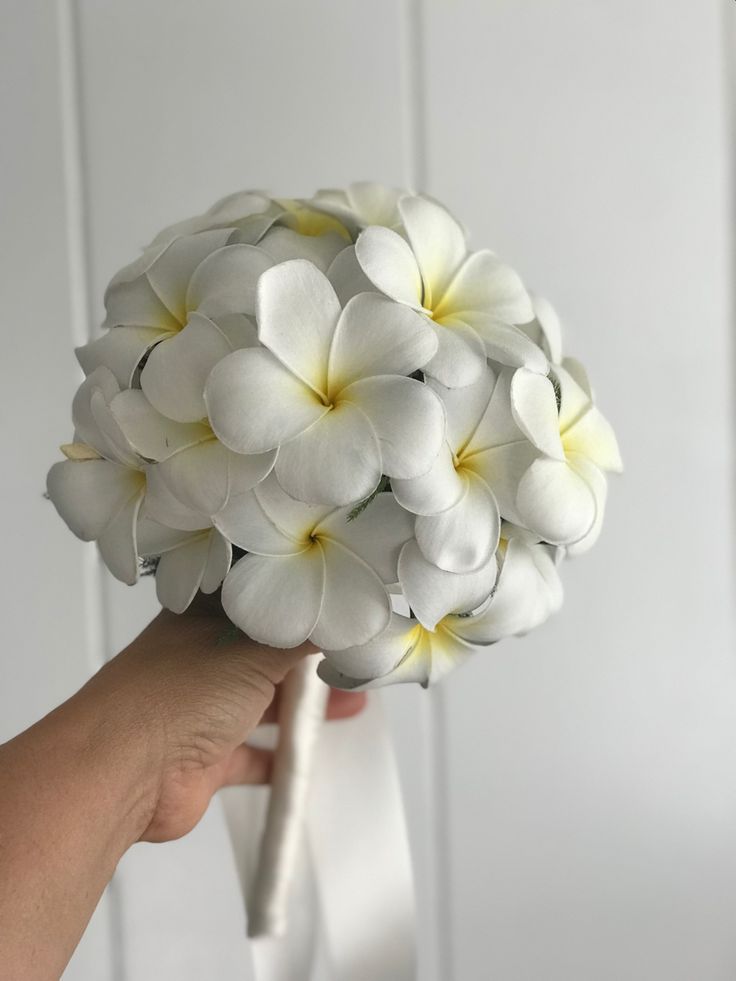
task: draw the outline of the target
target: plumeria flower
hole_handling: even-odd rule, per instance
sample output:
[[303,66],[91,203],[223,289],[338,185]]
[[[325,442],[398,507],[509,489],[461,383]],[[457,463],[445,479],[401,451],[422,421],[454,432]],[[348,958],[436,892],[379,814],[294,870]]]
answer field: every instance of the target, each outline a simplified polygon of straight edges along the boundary
[[173,423],[154,408],[142,391],[130,389],[117,394],[110,403],[112,413],[130,444],[143,459],[159,463],[156,474],[180,503],[209,519],[224,507],[230,496],[250,489],[267,476],[273,467],[276,456],[275,450],[260,454],[242,455],[233,452],[219,442],[207,421],[192,423]]
[[247,244],[256,244],[271,226],[283,213],[283,209],[264,192],[247,190],[231,194],[219,200],[205,213],[176,223],[165,228],[155,237],[151,245],[155,247],[166,246],[176,238],[214,229],[227,228],[238,230],[238,241]]
[[[402,560],[407,552],[417,564],[417,572],[403,561],[400,565],[404,590],[410,603],[418,604],[410,618],[394,612],[386,630],[371,642],[346,650],[326,650],[318,672],[327,684],[337,688],[360,690],[407,682],[418,682],[425,687],[437,681],[472,655],[506,637],[526,632],[539,625],[558,609],[562,601],[562,587],[550,547],[528,541],[528,536],[505,524],[499,551],[501,567],[493,595],[476,611],[466,609],[488,585],[488,580],[475,593],[441,582],[439,578],[472,582],[472,577],[455,576],[435,570],[430,581],[419,550],[406,545]],[[444,596],[444,602],[438,602],[437,595]],[[425,608],[429,598],[431,612]],[[426,592],[431,582],[434,591]]]
[[514,419],[509,398],[513,369],[495,371],[486,364],[478,381],[461,389],[447,388],[435,382],[429,383],[444,404],[447,421],[446,442],[429,472],[411,480],[392,480],[392,489],[398,501],[416,515],[416,538],[425,557],[448,572],[461,573],[476,570],[487,563],[497,548],[501,515],[514,517],[518,482],[538,453]]
[[412,536],[411,517],[401,509],[389,493],[380,493],[359,515],[349,509],[307,505],[288,496],[272,476],[251,491],[232,500],[215,519],[217,527],[229,540],[249,552],[232,567],[223,584],[222,605],[229,618],[255,640],[279,647],[294,647],[309,639],[318,646],[346,646],[369,641],[388,625],[392,611],[386,585],[396,581],[400,548]]
[[375,490],[383,474],[405,478],[428,472],[441,448],[444,434],[444,411],[434,392],[420,382],[406,377],[428,361],[436,349],[436,340],[425,320],[413,311],[378,294],[359,294],[343,310],[327,278],[310,262],[295,260],[277,265],[262,275],[258,285],[257,317],[262,347],[237,351],[220,361],[209,376],[204,397],[213,430],[225,445],[237,453],[264,453],[279,448],[274,471],[282,487],[295,498],[309,503],[348,504],[365,498]]
[[[59,513],[73,532],[84,541],[96,541],[104,561],[115,577],[129,584],[135,582],[138,576],[136,525],[147,488],[146,462],[131,446],[110,410],[110,404],[121,389],[110,369],[100,366],[82,383],[73,401],[72,413],[75,430],[74,442],[61,448],[68,460],[53,465],[47,477],[48,495]],[[177,434],[172,431],[169,438],[174,442]]]
[[511,387],[511,404],[515,420],[539,452],[520,480],[516,500],[516,510],[519,522],[549,543],[570,545],[570,553],[580,552],[590,547],[599,534],[605,506],[606,490],[605,472],[621,472],[622,463],[615,435],[610,425],[594,405],[592,393],[583,368],[578,362],[567,360],[553,370],[559,387],[560,409],[552,380],[521,369],[515,374]]
[[185,506],[170,493],[166,484],[161,482],[160,467],[149,467],[147,471],[148,495],[144,500],[136,530],[137,549],[140,557],[157,559],[155,576],[157,596],[162,606],[176,613],[182,613],[187,609],[197,592],[212,593],[219,588],[232,563],[232,545],[212,524],[210,520],[198,512]]
[[122,387],[131,387],[140,362],[146,357],[139,383],[151,403],[164,415],[181,422],[194,422],[206,416],[203,398],[204,383],[213,365],[232,351],[255,343],[254,311],[256,284],[261,273],[273,265],[273,258],[255,246],[231,242],[238,233],[226,227],[182,236],[162,247],[154,246],[113,278],[106,292],[106,335],[77,350],[79,360],[86,374],[102,363],[113,370]]
[[334,216],[356,237],[361,230],[372,225],[387,227],[398,231],[402,229],[402,219],[398,209],[398,201],[407,194],[406,190],[394,188],[375,182],[364,181],[352,183],[345,189],[320,189],[310,203],[315,208]]
[[532,321],[534,314],[529,297],[518,275],[488,250],[469,253],[462,228],[442,206],[426,198],[409,196],[399,199],[398,208],[409,241],[386,227],[369,227],[362,232],[356,243],[357,258],[366,276],[384,294],[426,315],[438,338],[438,352],[425,369],[427,373],[448,387],[464,386],[478,380],[488,357],[503,364],[526,367],[542,373],[547,372],[547,360],[539,348],[516,326]]

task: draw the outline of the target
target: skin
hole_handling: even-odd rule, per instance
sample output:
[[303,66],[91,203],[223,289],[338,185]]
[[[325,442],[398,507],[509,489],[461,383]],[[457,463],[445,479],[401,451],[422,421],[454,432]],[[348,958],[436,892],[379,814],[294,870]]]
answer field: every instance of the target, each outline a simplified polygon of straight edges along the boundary
[[[49,981],[60,977],[122,855],[137,841],[162,842],[182,837],[197,824],[220,786],[268,782],[272,755],[244,743],[258,723],[276,720],[279,685],[292,667],[316,649],[309,644],[286,651],[261,646],[228,628],[216,597],[200,597],[187,614],[179,617],[163,610],[130,646],[102,668],[79,692],[25,732],[0,747],[0,978]],[[335,720],[356,714],[364,704],[365,695],[332,691],[327,716]]]

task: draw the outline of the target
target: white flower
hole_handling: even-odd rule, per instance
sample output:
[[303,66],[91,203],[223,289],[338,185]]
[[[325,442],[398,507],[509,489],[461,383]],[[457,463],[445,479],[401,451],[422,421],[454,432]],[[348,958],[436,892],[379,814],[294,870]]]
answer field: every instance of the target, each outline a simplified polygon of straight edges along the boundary
[[553,369],[560,391],[559,412],[553,384],[550,380],[522,369],[515,374],[511,386],[511,404],[515,420],[539,452],[520,480],[516,498],[516,521],[549,543],[570,545],[571,554],[588,549],[598,536],[604,512],[606,492],[605,471],[621,472],[622,464],[616,438],[611,427],[594,404],[587,377],[580,363],[568,359]]
[[255,311],[255,289],[260,274],[273,265],[273,258],[253,245],[231,243],[235,233],[230,227],[181,236],[162,246],[152,246],[135,262],[118,273],[109,284],[105,297],[107,316],[103,326],[110,328],[104,336],[77,350],[78,358],[86,374],[102,363],[111,369],[124,389],[131,386],[142,359],[148,355],[140,375],[140,385],[151,403],[163,414],[176,421],[193,422],[206,416],[203,398],[204,383],[212,367],[228,353],[255,343],[255,327],[251,319]]
[[295,647],[309,638],[318,646],[340,647],[366,642],[383,630],[389,622],[391,610],[386,584],[396,582],[398,557],[402,544],[412,536],[411,517],[399,507],[390,494],[382,493],[350,521],[352,509],[310,506],[289,498],[272,476],[251,491],[232,500],[215,519],[218,529],[231,541],[249,552],[232,567],[223,584],[222,601],[226,614],[254,640],[280,647]]
[[[277,451],[245,456],[234,453],[217,440],[216,436],[207,422],[173,424],[152,406],[142,391],[130,389],[119,393],[111,401],[110,408],[131,446],[146,460],[158,462],[157,473],[174,496],[187,507],[209,518],[224,507],[231,494],[242,493],[266,477],[273,467]],[[177,438],[171,440],[174,426]]]
[[176,238],[214,229],[227,228],[238,230],[238,242],[255,245],[284,210],[262,191],[245,190],[228,195],[219,200],[203,214],[178,222],[163,229],[152,241],[151,246],[166,246]]
[[429,383],[444,404],[447,418],[447,441],[429,472],[413,480],[392,480],[392,489],[398,501],[416,515],[416,537],[422,551],[429,560],[448,572],[461,573],[476,570],[488,562],[498,543],[501,516],[515,518],[515,502],[519,481],[537,453],[512,417],[509,394],[513,370],[504,368],[499,374],[486,364],[478,381],[461,389],[449,389],[436,383]]
[[141,557],[158,557],[155,576],[157,596],[161,605],[175,613],[182,613],[189,606],[197,592],[212,593],[220,586],[231,565],[232,557],[232,545],[213,527],[190,530],[171,529],[155,521],[144,513],[139,519],[137,529],[137,546]]
[[[319,668],[319,675],[332,687],[360,690],[405,682],[417,682],[427,687],[461,664],[466,658],[505,637],[525,632],[539,625],[562,604],[562,588],[551,551],[547,546],[531,543],[515,529],[504,526],[504,532],[511,535],[511,539],[502,538],[499,553],[502,563],[496,588],[491,598],[477,612],[464,612],[474,597],[463,598],[459,590],[453,609],[448,593],[443,616],[433,623],[442,607],[434,601],[431,617],[407,617],[394,613],[386,630],[368,644],[341,651],[327,650]],[[428,595],[419,577],[412,590],[421,602],[425,602]],[[405,592],[411,577],[405,572]],[[455,576],[458,581],[467,577]]]
[[127,583],[136,582],[138,574],[136,539],[136,525],[146,489],[145,462],[131,447],[110,411],[109,404],[120,390],[116,379],[108,369],[100,366],[83,382],[74,398],[72,412],[75,431],[74,443],[61,447],[68,459],[53,465],[47,477],[47,491],[58,512],[76,536],[85,541],[96,541],[104,561],[115,577]]
[[543,353],[516,325],[532,321],[534,314],[529,297],[518,275],[489,251],[468,252],[463,231],[453,217],[440,205],[424,197],[403,197],[397,204],[409,241],[386,227],[370,227],[361,233],[356,244],[357,258],[366,276],[386,295],[426,314],[438,338],[438,352],[424,370],[448,387],[466,386],[479,378],[487,357],[510,366],[523,365],[540,372],[547,372],[547,362]]
[[311,206],[334,216],[354,235],[370,225],[383,226],[399,231],[402,227],[402,219],[398,209],[398,201],[407,194],[407,190],[389,187],[376,182],[363,181],[351,183],[346,189],[320,189],[310,202]]
[[407,478],[428,471],[439,451],[444,435],[444,412],[436,396],[426,385],[404,376],[421,367],[434,353],[437,344],[424,319],[408,308],[377,294],[359,294],[341,311],[337,296],[325,276],[308,261],[294,260],[271,268],[259,280],[257,317],[262,348],[235,351],[213,369],[206,386],[205,399],[212,428],[223,443],[237,453],[263,453],[279,447],[275,471],[281,485],[292,496],[306,502],[344,505],[367,497],[378,484],[382,474]]

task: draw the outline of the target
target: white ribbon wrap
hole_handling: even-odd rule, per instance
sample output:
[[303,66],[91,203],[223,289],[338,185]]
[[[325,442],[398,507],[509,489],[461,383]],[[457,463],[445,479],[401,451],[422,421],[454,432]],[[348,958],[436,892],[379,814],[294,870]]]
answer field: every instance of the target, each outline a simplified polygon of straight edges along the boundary
[[[306,835],[296,835],[297,846],[290,860],[291,889],[287,889],[288,929],[282,937],[264,936],[251,939],[252,972],[259,981],[416,981],[415,909],[410,853],[396,763],[378,692],[371,692],[365,709],[353,718],[322,725],[316,740],[305,821]],[[224,804],[244,896],[252,896],[256,865],[262,856],[258,842],[263,812],[263,798],[251,788],[235,788],[226,792]]]

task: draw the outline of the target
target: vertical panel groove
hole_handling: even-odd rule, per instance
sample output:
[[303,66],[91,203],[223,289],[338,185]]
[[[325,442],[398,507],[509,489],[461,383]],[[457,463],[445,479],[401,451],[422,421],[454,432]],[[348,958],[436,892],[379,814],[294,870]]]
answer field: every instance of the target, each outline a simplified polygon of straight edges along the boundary
[[[69,290],[72,343],[76,346],[86,343],[93,335],[90,287],[86,195],[86,179],[83,147],[81,86],[78,43],[78,20],[75,0],[57,0],[58,45],[59,49],[59,91],[62,127],[63,165],[65,197]],[[83,589],[85,600],[85,626],[87,663],[92,671],[98,670],[110,656],[109,619],[107,615],[102,565],[97,548],[88,547],[84,550]],[[110,977],[115,981],[124,981],[125,975],[121,899],[117,881],[113,878],[107,889],[107,900],[111,945]]]
[[[433,869],[432,880],[437,962],[434,966],[438,977],[445,981],[452,981],[454,972],[453,961],[453,930],[451,900],[451,862],[447,799],[447,732],[444,694],[441,687],[430,689],[425,706],[426,728],[429,734],[429,745],[426,760],[431,812],[430,816]],[[424,15],[423,0],[404,0],[405,64],[407,137],[406,146],[407,167],[410,185],[417,191],[428,191],[429,169],[428,161]]]
[[[736,234],[734,230],[736,218],[736,189],[733,176],[736,172],[736,23],[733,0],[722,0],[722,61],[723,83],[725,90],[723,102],[726,115],[727,156],[728,160],[726,170],[728,185],[726,192],[729,210],[732,220],[726,247],[727,254],[726,261],[727,267],[731,272],[731,285],[729,301],[728,322],[731,328],[730,338],[731,392],[730,406],[732,427],[736,427],[736,344],[733,338],[736,325],[736,278],[733,274],[736,267]],[[733,499],[733,506],[731,510],[731,522],[736,511],[736,452],[732,441],[728,444],[731,455],[731,492]],[[732,567],[736,572],[736,537],[731,526],[732,555]]]

